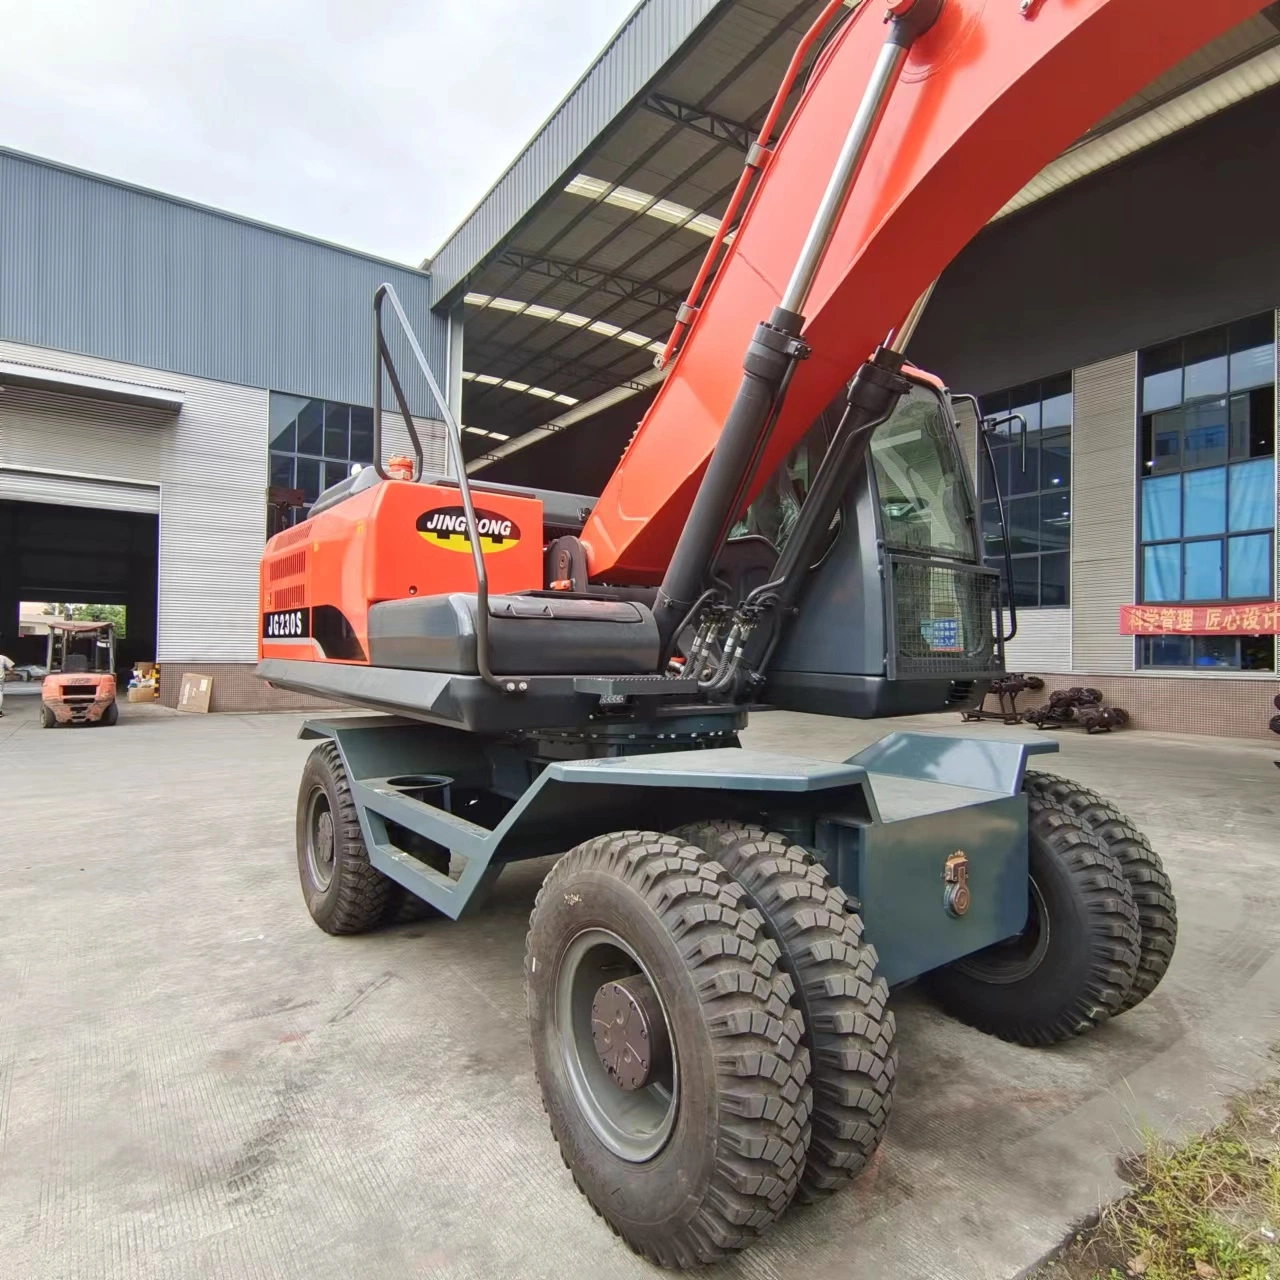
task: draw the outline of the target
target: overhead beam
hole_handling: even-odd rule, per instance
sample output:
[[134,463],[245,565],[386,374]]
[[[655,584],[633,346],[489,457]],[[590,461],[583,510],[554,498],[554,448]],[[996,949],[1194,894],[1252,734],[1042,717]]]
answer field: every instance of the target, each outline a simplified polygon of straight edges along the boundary
[[[514,353],[517,358],[517,370],[509,374],[499,372],[505,364],[510,365],[513,351],[474,344],[467,354],[477,373],[483,372],[504,378],[530,379],[545,384],[549,382],[558,389],[578,388],[584,384],[612,388],[632,380],[619,377],[616,371],[617,359],[607,366],[591,366],[570,358],[563,359],[547,354],[518,350]],[[468,384],[469,394],[478,394],[486,384],[471,379]],[[651,358],[646,358],[641,370],[652,363]]]
[[579,422],[586,420],[635,395],[659,385],[667,376],[669,369],[657,370],[648,371],[635,380],[621,385],[567,411],[549,422],[513,436],[511,440],[470,459],[466,469],[470,474],[569,428]]
[[643,101],[644,108],[668,121],[679,124],[720,143],[726,143],[745,153],[749,151],[753,140],[753,132],[748,125],[662,93],[652,92]]
[[494,263],[553,280],[595,291],[626,301],[633,301],[648,307],[674,309],[684,300],[682,294],[650,282],[593,268],[580,263],[508,249],[499,254]]

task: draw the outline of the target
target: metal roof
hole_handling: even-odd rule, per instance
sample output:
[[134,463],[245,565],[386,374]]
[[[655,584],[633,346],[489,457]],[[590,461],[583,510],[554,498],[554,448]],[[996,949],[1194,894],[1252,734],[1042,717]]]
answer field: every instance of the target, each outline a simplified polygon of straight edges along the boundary
[[[488,247],[452,293],[465,309],[464,366],[464,421],[472,427],[510,437],[573,414],[575,408],[615,389],[634,390],[653,384],[653,358],[667,337],[674,313],[710,243],[755,133],[770,104],[796,44],[822,6],[822,0],[733,0],[673,6],[652,0],[640,6],[577,92],[599,94],[593,79],[631,28],[663,12],[672,46],[646,79],[634,73],[630,101],[574,152],[563,152],[555,170],[544,171],[543,189],[529,211]],[[476,253],[503,185],[548,147],[543,130],[473,216],[484,225],[464,224],[431,264],[437,300],[446,294],[464,242]],[[467,442],[471,456],[503,442],[472,433]],[[686,19],[695,9],[705,17],[695,28]],[[552,129],[573,103],[571,98],[547,127]],[[686,15],[684,24],[672,20],[674,8]],[[674,45],[688,27],[692,37]]]
[[[0,338],[230,384],[368,405],[372,386],[369,327],[372,292],[385,280],[394,283],[436,370],[447,366],[447,321],[431,312],[431,280],[425,272],[134,185],[0,147]],[[396,342],[395,348],[414,412],[431,414],[435,405]]]
[[[468,457],[508,456],[526,443],[590,415],[598,398],[616,421],[622,399],[654,386],[653,362],[714,233],[745,159],[798,40],[822,7],[821,0],[644,0],[566,101],[431,263],[435,302],[464,309],[463,410]],[[1280,5],[1274,5],[1156,81],[1087,135],[1086,141],[1137,118],[1280,42]],[[637,422],[649,395],[628,404]],[[521,478],[507,467],[503,479]]]

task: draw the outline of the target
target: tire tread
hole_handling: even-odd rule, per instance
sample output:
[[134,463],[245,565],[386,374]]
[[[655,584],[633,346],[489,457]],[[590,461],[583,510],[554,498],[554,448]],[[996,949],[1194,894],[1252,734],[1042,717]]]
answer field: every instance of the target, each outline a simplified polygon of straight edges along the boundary
[[395,885],[369,862],[347,773],[336,744],[328,739],[313,750],[304,769],[301,801],[307,794],[310,774],[317,772],[331,781],[337,803],[332,811],[336,845],[340,842],[333,873],[339,880],[336,900],[323,919],[313,916],[320,927],[330,934],[342,936],[366,932],[384,921]]
[[1176,903],[1171,882],[1160,857],[1130,819],[1093,790],[1065,777],[1036,771],[1027,773],[1024,786],[1028,794],[1051,799],[1062,805],[1108,848],[1128,883],[1138,912],[1141,939],[1138,967],[1130,989],[1117,1012],[1125,1012],[1145,1000],[1161,982],[1174,956],[1178,929]]
[[793,1004],[802,1017],[812,1062],[813,1132],[799,1193],[808,1202],[839,1190],[866,1166],[884,1135],[891,1111],[897,1064],[894,1015],[887,1010],[888,988],[876,971],[876,950],[863,940],[861,919],[852,912],[847,897],[803,849],[758,826],[723,819],[680,828],[675,835],[698,847],[733,875],[762,916],[794,987]]
[[992,1009],[983,995],[983,980],[967,975],[962,960],[929,975],[926,984],[950,1013],[977,1029],[1013,1042],[1034,1047],[1051,1045],[1085,1033],[1121,1011],[1138,967],[1140,931],[1134,897],[1115,857],[1067,808],[1049,797],[1029,794],[1029,837],[1043,842],[1074,885],[1074,892],[1087,919],[1089,977],[1053,1017],[1029,1009],[1020,1014]]
[[[719,1099],[715,1170],[700,1203],[685,1222],[669,1224],[662,1234],[633,1235],[614,1221],[590,1196],[565,1154],[569,1147],[542,1095],[553,1133],[576,1184],[606,1223],[634,1250],[660,1266],[681,1268],[721,1260],[752,1242],[784,1212],[799,1184],[810,1136],[810,1062],[799,1014],[791,1007],[792,987],[762,920],[728,872],[675,837],[633,830],[596,837],[569,851],[551,868],[536,897],[531,926],[544,902],[584,872],[605,871],[631,886],[654,912],[675,941],[692,981],[713,1049]],[[532,928],[526,958],[526,978],[533,972]]]

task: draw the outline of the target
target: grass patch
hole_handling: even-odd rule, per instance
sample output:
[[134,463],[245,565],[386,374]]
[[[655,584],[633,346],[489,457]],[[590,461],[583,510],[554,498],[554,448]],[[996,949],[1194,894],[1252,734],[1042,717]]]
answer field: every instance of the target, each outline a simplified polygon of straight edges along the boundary
[[1125,1161],[1124,1172],[1134,1189],[1124,1198],[1104,1208],[1095,1223],[1077,1231],[1058,1256],[1035,1273],[1038,1280],[1280,1280],[1280,1080],[1275,1080],[1234,1099],[1229,1120],[1211,1132],[1175,1144],[1145,1132],[1143,1151]]

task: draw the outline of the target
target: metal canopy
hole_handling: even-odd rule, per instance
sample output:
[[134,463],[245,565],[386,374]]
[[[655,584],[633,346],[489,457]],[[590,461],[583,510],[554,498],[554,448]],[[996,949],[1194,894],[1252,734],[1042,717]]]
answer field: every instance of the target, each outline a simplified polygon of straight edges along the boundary
[[[470,427],[516,437],[621,386],[639,392],[653,384],[653,358],[669,334],[674,314],[705,254],[753,139],[799,38],[822,7],[821,0],[722,0],[693,38],[564,174],[554,176],[542,200],[450,296],[464,310],[463,421]],[[466,436],[471,458],[504,443],[472,432]]]
[[[597,397],[613,423],[632,412],[637,423],[656,383],[653,363],[713,236],[753,139],[799,39],[822,8],[821,0],[720,0],[698,28],[612,120],[598,121],[601,131],[564,173],[548,173],[541,196],[465,273],[458,270],[462,244],[476,237],[485,203],[440,251],[457,283],[436,303],[463,311],[463,418],[468,459],[500,459],[568,424],[592,417]],[[1091,132],[1088,138],[1157,110],[1186,90],[1280,43],[1279,5],[1274,5],[1155,82]],[[516,163],[519,167],[557,124],[557,114]],[[662,0],[647,0],[632,14],[631,26]],[[574,93],[578,95],[615,48],[616,40]],[[502,479],[521,478],[506,467]]]
[[180,412],[185,402],[184,393],[180,391],[9,361],[0,361],[0,385],[54,391],[63,394],[136,405],[176,413]]

